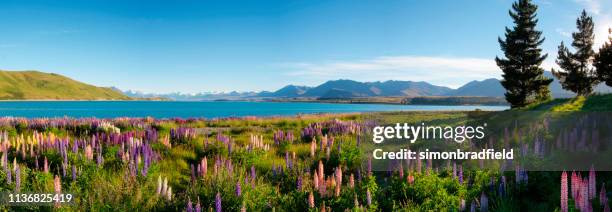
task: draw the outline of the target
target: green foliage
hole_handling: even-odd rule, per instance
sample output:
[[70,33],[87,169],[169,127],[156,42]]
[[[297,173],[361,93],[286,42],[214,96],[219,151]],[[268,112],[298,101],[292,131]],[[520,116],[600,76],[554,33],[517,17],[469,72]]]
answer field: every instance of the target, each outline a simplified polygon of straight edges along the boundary
[[513,28],[506,28],[505,36],[505,40],[499,39],[499,43],[504,54],[505,58],[496,57],[496,62],[503,72],[501,84],[506,90],[506,100],[510,103],[513,108],[518,107],[522,107],[535,102],[546,100],[550,98],[550,93],[547,86],[553,81],[543,76],[544,71],[540,66],[543,61],[547,58],[547,54],[543,55],[540,46],[544,40],[541,36],[542,32],[535,29],[538,21],[536,17],[537,6],[529,0],[519,0],[512,5],[510,14],[515,25]]
[[45,100],[51,99],[74,100],[129,100],[130,98],[121,93],[110,88],[97,87],[79,82],[57,74],[34,71],[0,71],[0,99],[7,100],[20,100],[24,99]]
[[553,70],[553,74],[558,78],[563,88],[571,91],[579,95],[585,96],[591,94],[594,86],[597,82],[594,70],[589,66],[595,54],[593,50],[594,36],[593,32],[594,26],[592,17],[588,16],[585,10],[583,10],[581,16],[578,18],[576,24],[579,31],[572,34],[573,39],[572,46],[576,49],[575,53],[570,52],[563,42],[559,45],[557,64],[565,71],[559,71]]

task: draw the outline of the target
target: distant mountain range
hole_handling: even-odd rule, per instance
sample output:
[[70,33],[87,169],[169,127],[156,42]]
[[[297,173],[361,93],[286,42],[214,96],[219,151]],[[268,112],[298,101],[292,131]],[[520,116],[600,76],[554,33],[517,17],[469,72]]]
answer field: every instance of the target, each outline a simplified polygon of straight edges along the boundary
[[[505,90],[501,85],[499,79],[491,78],[480,81],[472,81],[456,89],[449,88],[444,86],[433,85],[427,82],[402,81],[366,82],[361,82],[343,79],[328,81],[315,87],[288,85],[274,92],[265,91],[261,92],[239,92],[184,94],[179,93],[163,94],[145,94],[131,91],[123,92],[127,95],[133,97],[160,97],[178,100],[240,100],[255,99],[278,98],[310,98],[333,99],[369,97],[400,96],[412,97],[423,96],[468,96],[491,97],[503,97]],[[551,72],[545,72],[545,76],[555,79],[550,87],[553,96],[559,98],[564,98],[574,96],[574,94],[563,89],[557,80],[553,77]],[[595,90],[595,92],[602,93],[612,93],[612,88],[601,84]]]

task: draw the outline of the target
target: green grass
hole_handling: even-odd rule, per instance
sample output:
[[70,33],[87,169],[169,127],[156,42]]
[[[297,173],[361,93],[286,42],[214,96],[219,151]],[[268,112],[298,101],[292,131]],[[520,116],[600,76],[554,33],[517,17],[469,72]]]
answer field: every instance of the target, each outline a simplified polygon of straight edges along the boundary
[[612,111],[612,94],[597,94],[586,97],[578,96],[580,97],[570,98],[554,99],[548,101],[530,105],[518,110],[533,111],[548,111],[559,112],[582,111]]
[[52,73],[47,73],[36,71],[0,71],[0,100],[129,100],[130,98],[117,91],[110,88],[98,87],[80,82],[74,80],[64,76]]

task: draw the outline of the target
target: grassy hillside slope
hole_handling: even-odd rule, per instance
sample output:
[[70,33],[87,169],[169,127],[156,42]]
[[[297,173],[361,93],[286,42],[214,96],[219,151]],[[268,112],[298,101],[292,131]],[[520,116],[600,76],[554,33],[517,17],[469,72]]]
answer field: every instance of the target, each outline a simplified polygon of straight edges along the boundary
[[0,100],[129,100],[130,98],[121,93],[110,88],[98,87],[79,82],[64,76],[52,73],[45,73],[37,71],[0,71]]
[[564,111],[612,111],[612,94],[599,94],[586,97],[566,98],[556,99],[546,102],[530,106],[526,108],[526,110],[551,111],[559,112]]

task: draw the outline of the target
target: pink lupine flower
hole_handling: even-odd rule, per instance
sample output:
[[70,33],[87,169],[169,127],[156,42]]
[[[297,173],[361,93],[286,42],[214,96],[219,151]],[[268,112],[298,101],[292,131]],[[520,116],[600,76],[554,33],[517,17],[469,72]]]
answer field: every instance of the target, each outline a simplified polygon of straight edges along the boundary
[[168,201],[171,201],[172,199],[172,188],[170,187],[168,187],[168,189],[166,193],[166,197]]
[[572,172],[571,179],[571,195],[573,199],[577,199],[577,197],[578,179],[576,174],[573,170]]
[[207,175],[207,157],[204,157],[201,162],[201,165],[202,175],[205,176]]
[[85,155],[88,160],[93,160],[93,151],[91,145],[88,144],[85,149]]
[[314,137],[311,143],[310,152],[311,157],[314,157],[315,156],[316,146],[316,140]]
[[407,178],[408,185],[409,184],[413,184],[414,180],[415,180],[413,175],[409,174]]
[[366,202],[369,207],[372,203],[372,200],[371,193],[369,189],[367,189],[366,194]]
[[339,184],[342,184],[342,169],[340,165],[335,171],[336,182]]
[[404,171],[403,164],[401,161],[399,164],[399,177],[402,178],[404,177]]
[[349,178],[349,186],[350,188],[354,188],[355,184],[354,176],[351,172],[351,174]]
[[318,189],[319,185],[319,178],[316,170],[315,169],[313,177],[313,181],[314,189]]
[[324,166],[321,160],[319,160],[318,168],[318,172],[319,176],[321,179],[325,176],[324,173]]
[[43,170],[45,173],[49,173],[49,162],[47,162],[47,158],[45,155],[45,160],[43,166]]
[[308,198],[308,200],[309,208],[313,208],[315,207],[314,196],[312,192],[310,192]]
[[334,192],[336,197],[339,197],[340,196],[341,186],[338,182],[335,186],[335,190]]
[[568,189],[567,174],[564,170],[562,173],[561,180],[561,198],[560,196],[561,204],[561,211],[566,212],[568,211],[568,207],[567,203],[568,199]]
[[61,192],[61,182],[59,176],[55,175],[54,180],[54,190],[56,194],[60,194]]
[[247,205],[243,203],[241,207],[240,212],[246,212],[247,211],[246,206]]

